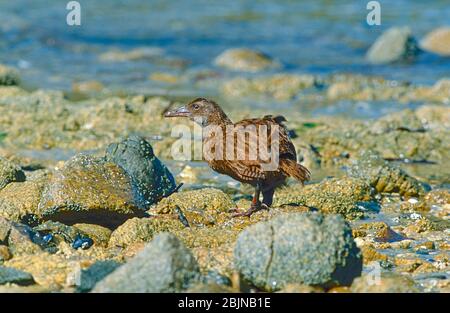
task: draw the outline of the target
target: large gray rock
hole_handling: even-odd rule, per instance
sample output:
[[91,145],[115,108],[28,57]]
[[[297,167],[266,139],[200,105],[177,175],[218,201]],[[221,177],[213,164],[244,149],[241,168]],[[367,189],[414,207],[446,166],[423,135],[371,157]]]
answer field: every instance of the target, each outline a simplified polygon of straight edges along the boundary
[[413,60],[419,51],[416,41],[412,35],[411,30],[407,27],[394,27],[389,29],[380,36],[370,48],[366,55],[367,60],[371,63],[376,64],[381,64],[390,63],[398,61],[409,61]]
[[112,293],[131,292],[135,293],[148,292],[179,292],[188,288],[193,284],[199,282],[200,278],[199,266],[196,260],[189,250],[173,235],[169,233],[162,233],[155,236],[154,240],[150,243],[136,256],[125,264],[120,267],[97,284],[93,291],[97,293],[112,292]]
[[132,179],[133,191],[136,202],[141,208],[145,208],[159,200],[160,198],[169,193],[176,187],[174,178],[167,168],[155,155],[151,146],[144,138],[134,135],[119,143],[110,144],[106,152],[106,160],[114,163],[122,167],[125,171]]
[[0,266],[0,285],[6,284],[8,283],[20,285],[30,285],[35,283],[33,278],[31,274],[12,268],[6,267],[4,266]]
[[269,291],[278,290],[291,283],[329,287],[339,285],[350,285],[355,277],[361,275],[362,265],[362,256],[353,239],[351,229],[340,215],[328,215],[324,216],[318,213],[293,213],[280,216],[266,222],[261,222],[245,229],[239,236],[234,251],[234,262],[236,267],[245,279],[257,287]]

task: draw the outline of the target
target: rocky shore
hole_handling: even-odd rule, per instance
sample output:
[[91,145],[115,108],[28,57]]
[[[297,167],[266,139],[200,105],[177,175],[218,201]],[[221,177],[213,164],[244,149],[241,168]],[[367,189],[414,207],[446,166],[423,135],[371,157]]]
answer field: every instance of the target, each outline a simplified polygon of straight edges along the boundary
[[[230,210],[249,206],[246,187],[213,173],[203,163],[171,161],[172,129],[176,122],[189,125],[187,121],[168,121],[163,119],[164,112],[184,101],[176,98],[142,95],[123,96],[103,94],[74,101],[61,91],[25,89],[16,70],[0,65],[0,292],[241,292],[256,291],[279,292],[450,292],[450,192],[449,188],[450,174],[450,79],[443,79],[430,86],[390,80],[380,77],[346,74],[318,76],[282,72],[280,62],[252,49],[233,49],[218,56],[214,64],[236,73],[232,78],[215,74],[175,77],[177,81],[194,80],[195,85],[214,89],[218,98],[229,104],[226,109],[234,119],[280,112],[287,100],[291,103],[287,125],[302,161],[313,173],[312,180],[305,186],[291,182],[276,191],[273,208],[247,217],[232,218]],[[406,108],[372,119],[331,116],[304,116],[302,107],[330,108],[341,101],[394,101]],[[235,105],[236,99],[266,101],[276,104],[271,111]],[[409,50],[414,42],[408,29],[399,29],[386,34],[380,41],[396,41],[391,37],[404,36]],[[420,46],[445,54],[441,47],[433,48],[436,38],[448,37],[444,29],[424,39]],[[105,53],[102,61],[113,62],[126,59],[128,54]],[[270,71],[257,76],[240,75],[239,72]],[[373,59],[379,48],[374,47],[367,57]],[[415,108],[406,107],[409,102],[422,103]],[[90,94],[90,84],[84,84],[82,90]],[[415,49],[407,51],[407,59],[416,53]],[[164,75],[164,85],[174,81]],[[206,83],[213,76],[214,84]]]

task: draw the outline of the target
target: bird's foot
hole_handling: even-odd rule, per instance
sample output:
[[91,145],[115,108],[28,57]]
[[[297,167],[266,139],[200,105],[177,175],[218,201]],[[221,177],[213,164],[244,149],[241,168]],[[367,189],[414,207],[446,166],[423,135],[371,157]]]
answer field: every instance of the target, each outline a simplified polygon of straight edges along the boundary
[[241,217],[243,216],[250,217],[252,214],[261,210],[269,210],[269,208],[266,204],[262,203],[258,203],[256,204],[252,204],[250,208],[247,211],[243,212],[238,212],[233,214],[233,217]]

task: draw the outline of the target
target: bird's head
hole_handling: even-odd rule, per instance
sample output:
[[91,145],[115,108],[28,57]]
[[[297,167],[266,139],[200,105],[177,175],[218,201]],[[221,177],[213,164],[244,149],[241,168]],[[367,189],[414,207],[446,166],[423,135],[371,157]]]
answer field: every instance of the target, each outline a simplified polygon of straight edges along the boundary
[[186,105],[174,110],[167,111],[164,115],[166,117],[187,117],[203,126],[214,124],[220,124],[230,121],[218,104],[211,100],[203,98],[197,98]]

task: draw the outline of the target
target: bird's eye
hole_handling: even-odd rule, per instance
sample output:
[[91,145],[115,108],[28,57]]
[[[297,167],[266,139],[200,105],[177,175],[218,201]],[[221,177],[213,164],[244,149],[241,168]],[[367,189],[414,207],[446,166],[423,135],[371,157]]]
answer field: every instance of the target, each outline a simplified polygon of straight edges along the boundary
[[193,108],[196,110],[200,109],[199,108],[199,105],[197,104],[193,104]]

